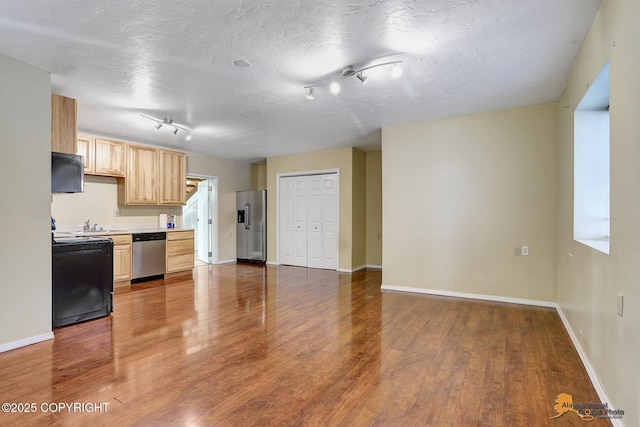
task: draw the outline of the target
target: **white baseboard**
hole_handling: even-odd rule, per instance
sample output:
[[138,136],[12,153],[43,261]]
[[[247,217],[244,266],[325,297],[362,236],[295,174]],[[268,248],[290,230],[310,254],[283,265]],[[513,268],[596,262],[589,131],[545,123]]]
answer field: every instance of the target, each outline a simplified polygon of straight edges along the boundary
[[353,273],[364,269],[370,267],[366,265],[362,265],[351,269],[345,268],[341,268],[337,269],[338,272],[347,273]]
[[[499,302],[504,302],[518,304],[555,308],[560,317],[564,327],[568,334],[583,364],[593,386],[601,402],[606,403],[611,403],[601,385],[595,372],[563,312],[559,305],[553,302],[506,297],[478,294],[439,290],[409,287],[386,285],[382,284],[381,289],[384,290],[425,294],[474,299]],[[624,427],[621,420],[613,418],[610,420],[614,427]],[[624,409],[614,407],[612,409]]]
[[23,347],[40,342],[55,338],[53,332],[48,332],[48,333],[36,336],[26,338],[16,341],[0,345],[0,353]]
[[373,269],[382,270],[383,268],[383,266],[381,265],[377,265],[369,264],[365,266],[365,267],[369,269]]
[[[581,346],[569,322],[561,308],[557,303],[556,305],[556,309],[567,332],[581,360],[599,398],[602,403],[611,403],[598,379],[598,378],[584,351]],[[620,419],[612,418],[610,420],[614,427],[623,427],[622,421]],[[625,409],[623,408],[618,408],[612,407],[612,409]]]
[[337,271],[339,272],[346,273],[350,273],[350,274],[363,269],[367,267],[364,265],[352,269],[346,268],[338,268]]
[[266,263],[267,265],[271,265],[276,266],[280,264],[277,262],[271,261],[267,261]]
[[222,264],[235,263],[236,261],[236,259],[229,259],[231,260],[226,260],[218,261],[217,264]]
[[557,304],[554,302],[507,297],[490,295],[479,294],[450,291],[398,286],[386,285],[382,284],[381,289],[385,290],[416,293],[433,295],[473,299],[527,305],[557,308]]

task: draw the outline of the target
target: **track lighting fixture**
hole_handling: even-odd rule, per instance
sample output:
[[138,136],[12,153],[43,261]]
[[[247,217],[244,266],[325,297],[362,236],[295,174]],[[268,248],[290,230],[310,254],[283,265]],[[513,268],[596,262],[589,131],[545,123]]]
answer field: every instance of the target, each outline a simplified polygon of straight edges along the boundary
[[160,119],[141,113],[140,115],[146,119],[147,119],[157,123],[153,126],[157,129],[155,130],[159,130],[165,125],[173,127],[173,131],[171,131],[174,135],[178,135],[178,131],[182,131],[186,134],[185,139],[190,141],[191,137],[191,131],[187,128],[183,126],[174,123],[172,118],[164,118]]
[[366,84],[369,78],[362,73],[365,71],[374,68],[384,66],[391,66],[391,76],[394,78],[400,77],[402,71],[400,65],[401,61],[392,61],[383,63],[376,64],[360,68],[354,65],[348,65],[343,68],[340,76],[338,77],[322,83],[314,84],[303,87],[308,90],[307,95],[307,99],[315,99],[315,89],[324,86],[329,86],[331,93],[336,94],[340,92],[340,88],[339,81],[355,75],[362,85]]

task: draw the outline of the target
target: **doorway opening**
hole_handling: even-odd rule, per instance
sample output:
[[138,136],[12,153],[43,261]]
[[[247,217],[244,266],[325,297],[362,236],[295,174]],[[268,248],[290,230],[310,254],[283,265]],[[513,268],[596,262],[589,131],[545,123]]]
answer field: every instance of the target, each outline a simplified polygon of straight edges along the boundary
[[183,224],[185,228],[194,228],[194,240],[195,266],[213,264],[218,263],[218,213],[217,190],[217,177],[192,175],[188,175],[187,180],[187,202],[183,209]]

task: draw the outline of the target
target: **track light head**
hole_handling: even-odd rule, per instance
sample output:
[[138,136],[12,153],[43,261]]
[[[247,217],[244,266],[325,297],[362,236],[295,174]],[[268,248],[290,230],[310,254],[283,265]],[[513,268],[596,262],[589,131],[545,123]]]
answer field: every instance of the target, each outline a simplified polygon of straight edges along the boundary
[[310,101],[311,100],[315,99],[315,88],[313,87],[309,87],[308,90],[307,97]]
[[343,77],[347,77],[352,76],[357,73],[356,67],[352,65],[348,65],[350,66],[345,66],[342,71],[342,73]]
[[161,130],[159,129],[164,125],[161,123],[159,121],[155,127],[157,130]]
[[363,86],[364,85],[367,83],[368,80],[368,77],[364,76],[361,71],[356,76]]
[[175,126],[173,133],[175,135],[177,135],[179,129],[176,127]]

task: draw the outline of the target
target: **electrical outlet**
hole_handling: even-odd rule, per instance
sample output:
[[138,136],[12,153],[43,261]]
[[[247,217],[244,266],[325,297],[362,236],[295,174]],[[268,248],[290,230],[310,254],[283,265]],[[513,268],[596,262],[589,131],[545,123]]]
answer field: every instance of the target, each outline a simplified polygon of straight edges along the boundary
[[521,251],[522,256],[528,256],[529,254],[529,247],[527,246],[522,246]]
[[517,256],[521,256],[522,254],[522,248],[520,247],[516,247],[514,251],[514,255]]
[[623,317],[623,295],[621,294],[617,294],[617,314],[621,317]]

